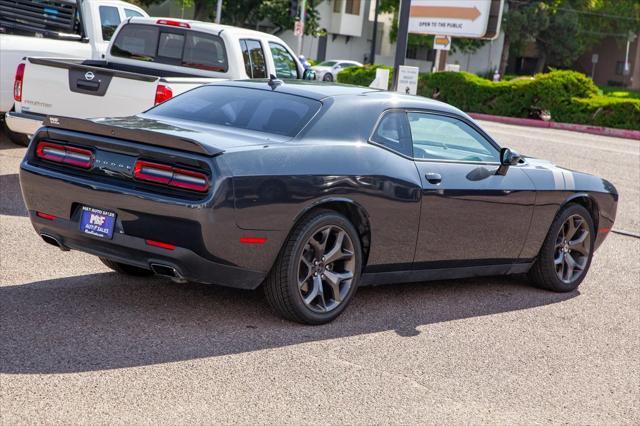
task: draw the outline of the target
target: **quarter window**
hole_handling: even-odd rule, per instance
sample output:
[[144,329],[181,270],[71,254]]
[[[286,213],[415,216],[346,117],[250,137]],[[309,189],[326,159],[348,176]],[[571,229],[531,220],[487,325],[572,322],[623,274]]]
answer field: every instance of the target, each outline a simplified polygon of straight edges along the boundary
[[100,6],[99,10],[101,25],[102,34],[103,40],[107,41],[110,40],[121,21],[118,9],[116,7],[106,6]]
[[277,77],[284,79],[294,79],[299,78],[297,64],[295,60],[285,47],[277,43],[269,42],[269,44],[273,59]]
[[450,117],[432,114],[410,112],[407,114],[412,137],[414,157],[418,159],[428,159],[462,161],[499,162],[499,154],[496,148],[482,135],[469,125],[460,120]]
[[403,111],[392,111],[384,114],[372,136],[371,141],[404,155],[408,156],[412,156],[412,149],[410,132],[407,125],[406,113]]
[[246,72],[249,78],[266,78],[267,76],[265,58],[261,43],[257,40],[240,40]]

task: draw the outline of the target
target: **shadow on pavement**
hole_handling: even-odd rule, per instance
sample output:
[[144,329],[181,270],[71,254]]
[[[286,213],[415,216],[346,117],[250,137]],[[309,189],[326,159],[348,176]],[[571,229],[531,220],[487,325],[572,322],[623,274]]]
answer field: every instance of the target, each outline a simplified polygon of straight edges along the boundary
[[10,174],[8,175],[0,175],[0,215],[23,216],[27,216],[27,210],[25,206],[21,192],[18,174]]
[[331,324],[313,327],[300,325],[282,320],[272,314],[259,291],[252,292],[197,284],[176,284],[162,279],[125,277],[114,273],[103,273],[36,282],[23,285],[0,287],[0,373],[17,374],[78,372],[140,366],[247,352],[308,342],[392,330],[403,336],[419,335],[418,327],[436,323],[530,308],[561,302],[576,296],[580,293],[558,294],[531,288],[518,278],[496,278],[362,288],[344,314]]

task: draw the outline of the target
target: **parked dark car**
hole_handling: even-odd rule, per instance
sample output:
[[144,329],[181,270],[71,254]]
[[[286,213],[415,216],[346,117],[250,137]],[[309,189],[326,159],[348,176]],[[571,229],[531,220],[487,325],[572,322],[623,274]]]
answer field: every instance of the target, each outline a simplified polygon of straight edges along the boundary
[[263,284],[269,304],[283,317],[311,325],[332,321],[344,310],[359,286],[489,275],[528,273],[535,284],[554,291],[573,291],[585,277],[592,258],[614,223],[618,195],[613,185],[604,179],[556,167],[549,162],[525,157],[500,146],[469,117],[457,109],[433,100],[357,87],[271,80],[217,83],[199,87],[134,117],[86,120],[50,116],[32,140],[19,174],[32,225],[45,241],[65,250],[75,249],[94,254],[115,271],[130,274],[156,274],[184,280],[253,289]]

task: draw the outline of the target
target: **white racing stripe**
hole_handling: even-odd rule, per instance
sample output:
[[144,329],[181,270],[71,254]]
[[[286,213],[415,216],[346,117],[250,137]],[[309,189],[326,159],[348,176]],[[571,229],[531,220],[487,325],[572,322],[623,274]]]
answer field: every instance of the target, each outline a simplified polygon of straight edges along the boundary
[[570,190],[575,190],[575,184],[573,172],[569,171],[563,170],[562,173],[564,177],[565,187],[565,189]]

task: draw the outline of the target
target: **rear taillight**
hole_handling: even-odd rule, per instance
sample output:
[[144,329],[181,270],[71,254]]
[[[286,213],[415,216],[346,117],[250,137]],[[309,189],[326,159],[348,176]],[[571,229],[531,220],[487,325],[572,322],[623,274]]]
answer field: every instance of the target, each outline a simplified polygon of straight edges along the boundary
[[37,146],[36,151],[36,157],[53,162],[65,164],[87,169],[91,168],[93,161],[93,154],[90,150],[44,141],[40,141]]
[[155,105],[157,105],[166,101],[172,98],[173,94],[172,90],[170,87],[160,84],[159,84],[156,89],[155,100]]
[[24,63],[20,63],[17,67],[15,76],[14,85],[14,101],[20,102],[22,98],[22,94],[23,84],[25,65]]
[[209,183],[207,175],[203,173],[174,167],[169,165],[161,164],[138,160],[135,165],[134,170],[134,176],[136,179],[190,190],[202,192],[208,191]]
[[191,28],[189,23],[183,21],[164,19],[158,19],[155,23],[159,25],[163,25],[174,26],[184,28]]

